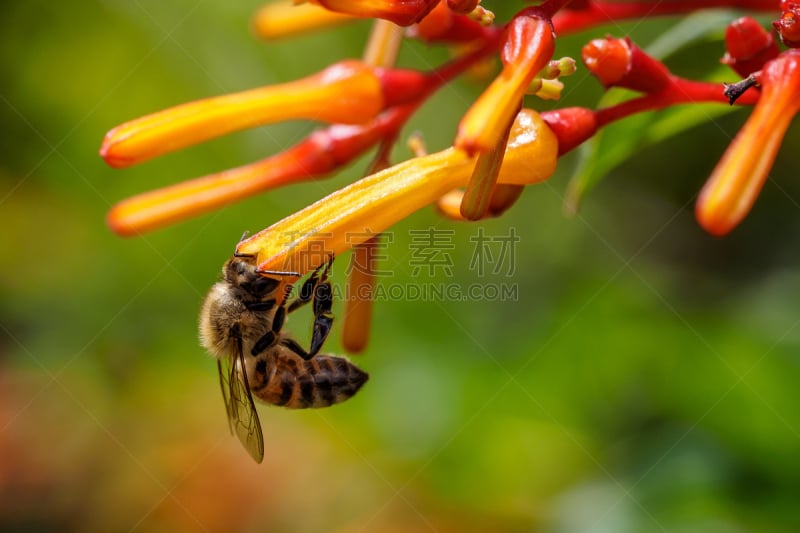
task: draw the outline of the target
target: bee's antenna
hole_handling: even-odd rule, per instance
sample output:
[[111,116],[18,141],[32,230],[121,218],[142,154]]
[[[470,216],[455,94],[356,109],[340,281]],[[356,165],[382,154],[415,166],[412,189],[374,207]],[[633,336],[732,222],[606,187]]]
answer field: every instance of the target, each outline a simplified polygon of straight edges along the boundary
[[235,248],[234,254],[234,257],[252,257],[255,255],[253,254],[247,254],[239,253],[238,250],[238,245],[246,239],[249,234],[249,230],[245,230],[242,235]]

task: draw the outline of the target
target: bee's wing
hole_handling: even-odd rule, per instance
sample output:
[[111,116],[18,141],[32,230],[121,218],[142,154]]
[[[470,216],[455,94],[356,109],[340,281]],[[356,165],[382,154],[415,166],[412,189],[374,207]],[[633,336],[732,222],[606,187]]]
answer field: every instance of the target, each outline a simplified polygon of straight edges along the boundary
[[218,368],[221,388],[226,407],[230,431],[236,435],[256,462],[261,463],[263,459],[264,451],[263,435],[260,423],[250,390],[247,378],[243,352],[240,346],[234,355],[218,359]]

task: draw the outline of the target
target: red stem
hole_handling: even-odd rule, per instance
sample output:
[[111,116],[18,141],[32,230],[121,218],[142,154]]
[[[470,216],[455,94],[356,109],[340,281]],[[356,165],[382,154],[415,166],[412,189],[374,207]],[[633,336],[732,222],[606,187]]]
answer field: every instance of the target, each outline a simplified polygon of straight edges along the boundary
[[761,11],[779,11],[778,0],[716,0],[672,1],[654,2],[650,1],[634,2],[614,2],[599,0],[598,1],[572,2],[572,4],[581,3],[583,7],[576,9],[565,8],[553,16],[555,31],[559,34],[576,32],[587,28],[625,19],[648,17],[666,15],[685,14],[702,9],[723,7],[747,9]]
[[[673,77],[669,86],[659,92],[647,94],[595,112],[596,121],[599,128],[637,113],[661,109],[674,105],[705,102],[728,103],[728,99],[723,93],[723,88],[717,83],[695,81],[677,77]],[[760,95],[758,91],[750,90],[743,94],[736,103],[742,105],[752,105],[758,100]]]

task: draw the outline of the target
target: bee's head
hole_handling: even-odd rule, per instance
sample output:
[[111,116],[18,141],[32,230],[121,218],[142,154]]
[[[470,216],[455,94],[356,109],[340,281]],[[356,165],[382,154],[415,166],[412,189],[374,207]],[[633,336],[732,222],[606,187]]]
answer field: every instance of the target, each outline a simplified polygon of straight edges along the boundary
[[261,299],[268,296],[276,290],[280,284],[281,280],[259,274],[253,257],[241,257],[235,256],[226,262],[223,268],[223,278],[232,285],[240,288],[257,299]]

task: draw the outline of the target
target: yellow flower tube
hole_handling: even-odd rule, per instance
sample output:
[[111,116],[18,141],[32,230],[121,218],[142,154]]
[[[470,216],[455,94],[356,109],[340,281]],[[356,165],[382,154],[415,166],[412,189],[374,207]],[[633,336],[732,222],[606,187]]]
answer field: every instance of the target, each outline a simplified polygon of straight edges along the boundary
[[[293,214],[239,243],[237,254],[255,256],[261,270],[297,272],[302,274],[314,270],[329,252],[337,255],[360,243],[356,235],[381,232],[424,206],[434,203],[447,192],[466,185],[476,161],[461,150],[450,148],[440,152],[408,160],[362,179],[333,193],[300,211]],[[499,184],[526,185],[542,181],[550,177],[557,166],[558,142],[553,132],[535,111],[524,109],[518,115],[513,126],[498,179]]]
[[356,61],[344,61],[335,64],[314,75],[296,81],[190,102],[127,122],[109,131],[100,149],[100,154],[108,164],[114,167],[125,167],[229,133],[251,127],[293,119],[310,119],[332,123],[359,124],[374,118],[384,107],[383,91],[380,81],[369,65]]
[[419,21],[426,15],[438,4],[440,0],[308,0],[313,3],[322,6],[331,11],[366,18],[379,18],[388,20],[401,26],[407,26]]
[[258,10],[253,19],[253,29],[258,36],[267,39],[276,39],[295,35],[355,20],[355,17],[333,12],[313,4],[297,4],[291,1],[283,1],[268,3]]
[[537,73],[549,63],[554,51],[554,36],[549,22],[539,18],[521,16],[516,18],[510,23],[502,55],[504,66],[500,73],[472,105],[460,121],[454,145],[471,153],[480,152],[489,152],[500,143],[510,123]]
[[788,51],[765,65],[761,75],[762,93],[751,115],[729,146],[704,186],[698,198],[695,211],[697,220],[706,231],[716,236],[722,236],[734,229],[750,211],[767,179],[785,134],[795,115],[800,109],[800,51]]

